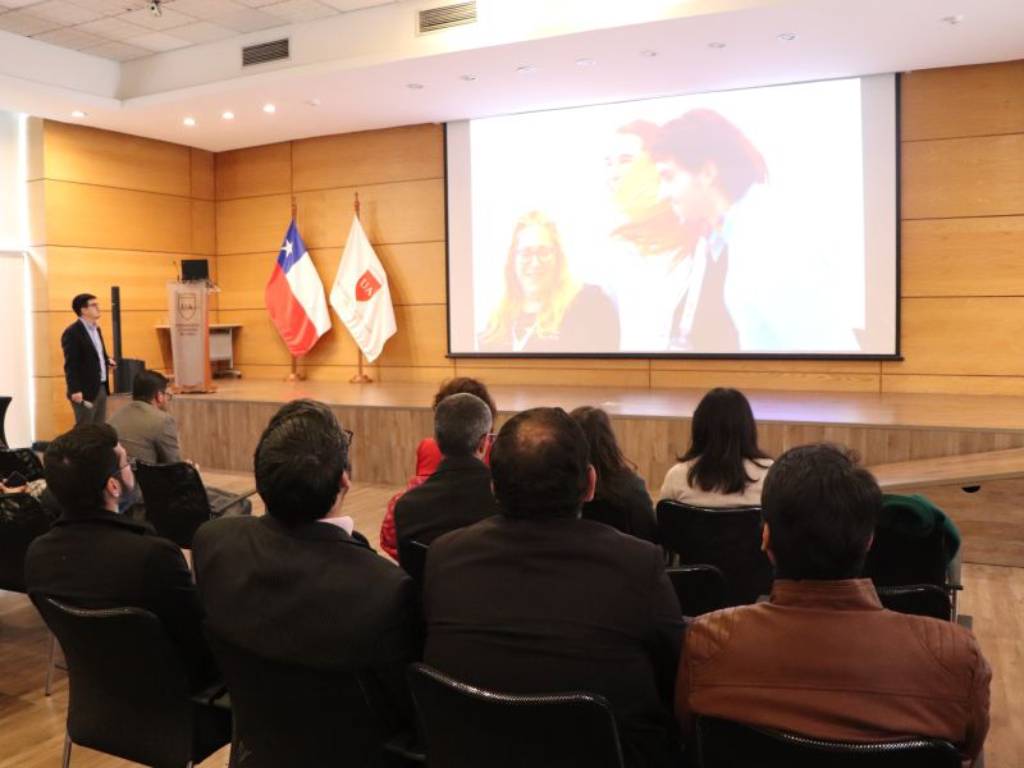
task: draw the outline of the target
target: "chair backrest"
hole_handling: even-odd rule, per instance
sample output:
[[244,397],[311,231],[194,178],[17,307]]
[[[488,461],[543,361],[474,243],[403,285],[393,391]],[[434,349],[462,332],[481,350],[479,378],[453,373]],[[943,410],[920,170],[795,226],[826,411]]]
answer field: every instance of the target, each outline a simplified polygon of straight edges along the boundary
[[726,606],[754,603],[759,596],[770,593],[773,577],[772,566],[761,549],[761,511],[759,507],[708,508],[689,505],[670,500],[661,500],[657,506],[658,525],[663,547],[670,552],[677,554],[684,565],[708,564],[720,569],[726,580]]
[[147,519],[160,535],[169,539],[182,548],[191,549],[193,537],[199,526],[211,518],[211,509],[206,492],[198,472],[192,465],[185,462],[166,464],[151,464],[140,461],[137,465],[136,473],[145,505]]
[[942,587],[946,582],[946,565],[948,561],[946,549],[946,535],[940,526],[935,526],[927,536],[917,536],[881,523],[876,528],[873,542],[865,562],[864,575],[872,579],[877,586],[897,586],[923,584],[931,584]]
[[5,431],[5,424],[6,414],[12,401],[12,396],[0,396],[0,447],[7,448],[8,444]]
[[953,616],[951,601],[949,595],[943,588],[930,584],[890,587],[876,587],[878,595],[884,607],[891,610],[903,613],[931,617],[947,621],[952,620]]
[[70,690],[67,721],[68,733],[74,743],[150,766],[184,766],[192,759],[193,735],[192,703],[189,697],[186,671],[178,653],[172,645],[160,621],[153,613],[137,608],[87,609],[75,608],[42,593],[32,593],[31,598],[63,649],[67,661]]
[[422,589],[429,546],[415,540],[400,540],[398,547],[399,562],[401,566]]
[[0,589],[17,592],[26,592],[24,573],[26,552],[32,541],[50,529],[54,518],[47,512],[37,499],[27,493],[0,495]]
[[409,667],[409,682],[425,744],[428,765],[446,768],[521,768],[525,766],[543,766],[547,768],[623,768],[623,759],[616,723],[609,704],[603,697],[587,693],[571,693],[527,696],[496,693],[460,683],[423,664],[414,664]]
[[42,479],[44,475],[42,463],[36,454],[29,448],[18,448],[14,449],[0,448],[0,480],[4,479],[13,472],[19,472],[26,480],[31,481]]
[[953,768],[960,768],[961,756],[951,743],[935,739],[919,738],[896,741],[865,743],[838,742],[811,738],[753,727],[729,721],[699,716],[696,723],[696,747],[698,768],[805,768]]
[[368,682],[352,671],[307,667],[261,657],[224,640],[207,630],[207,637],[224,677],[230,696],[240,766],[247,768],[277,768],[288,765],[309,768],[336,768],[340,766],[363,766],[373,764],[380,756],[387,718]]
[[719,569],[714,566],[705,564],[696,564],[668,568],[667,573],[679,601],[683,616],[698,616],[725,607],[727,586],[725,577]]

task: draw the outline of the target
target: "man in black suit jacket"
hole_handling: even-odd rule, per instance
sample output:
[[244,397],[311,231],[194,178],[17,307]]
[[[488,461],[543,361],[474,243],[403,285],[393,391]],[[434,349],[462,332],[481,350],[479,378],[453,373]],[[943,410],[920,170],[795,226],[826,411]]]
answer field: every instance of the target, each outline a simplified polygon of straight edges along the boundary
[[435,438],[443,458],[436,471],[421,485],[409,490],[399,498],[395,506],[395,526],[400,558],[403,545],[411,539],[427,545],[442,534],[477,522],[496,513],[497,509],[492,490],[490,471],[482,460],[489,446],[492,417],[489,407],[483,400],[469,393],[459,393],[443,399],[435,409]]
[[182,553],[173,543],[157,535],[150,526],[116,514],[119,499],[136,484],[126,454],[110,425],[82,425],[52,441],[44,456],[47,485],[65,510],[52,529],[32,542],[26,556],[26,583],[29,592],[50,595],[82,608],[138,607],[153,612],[161,621],[174,645],[179,649],[194,690],[198,690],[217,680],[217,670],[202,633],[202,613],[197,592]]
[[352,670],[384,700],[385,709],[401,717],[410,715],[404,675],[406,665],[419,657],[422,639],[416,588],[405,573],[345,530],[352,518],[341,518],[341,503],[351,484],[347,470],[349,441],[328,407],[312,400],[297,400],[283,406],[271,420],[257,446],[254,459],[256,486],[268,510],[265,517],[224,517],[202,525],[193,541],[194,566],[210,632],[222,640],[259,657],[310,667]]
[[107,355],[101,331],[98,325],[100,310],[97,298],[91,294],[79,294],[72,300],[72,308],[78,319],[66,328],[61,336],[67,397],[71,403],[76,423],[104,423],[106,418],[106,402],[109,391],[109,379],[117,363]]
[[502,427],[491,452],[491,470],[500,514],[434,540],[427,560],[423,600],[427,624],[426,663],[460,680],[489,689],[523,694],[583,690],[606,696],[615,713],[629,767],[677,765],[679,749],[671,701],[683,627],[679,604],[665,571],[659,547],[579,516],[582,503],[592,499],[597,476],[588,461],[588,445],[582,429],[561,409],[539,408],[518,414]]

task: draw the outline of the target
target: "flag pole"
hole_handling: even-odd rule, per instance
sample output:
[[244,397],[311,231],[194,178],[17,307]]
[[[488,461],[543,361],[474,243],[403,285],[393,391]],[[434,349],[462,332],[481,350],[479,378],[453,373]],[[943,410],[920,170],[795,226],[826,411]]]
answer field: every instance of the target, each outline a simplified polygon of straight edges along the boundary
[[[295,355],[291,355],[291,368],[289,373],[285,380],[287,382],[295,382],[304,380],[306,376],[298,371],[298,359]],[[297,216],[297,206],[296,199],[293,194],[291,201],[291,218],[294,222]]]
[[[350,379],[350,383],[372,383],[373,379],[364,372],[363,363],[363,356],[362,352],[357,343],[357,373]],[[360,204],[358,190],[354,194],[354,210],[356,219],[360,219]]]

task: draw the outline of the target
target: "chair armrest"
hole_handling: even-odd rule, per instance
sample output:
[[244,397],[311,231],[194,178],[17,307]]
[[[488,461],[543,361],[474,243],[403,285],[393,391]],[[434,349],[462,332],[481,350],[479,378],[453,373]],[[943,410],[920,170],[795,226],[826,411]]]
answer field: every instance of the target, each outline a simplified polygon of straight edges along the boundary
[[219,515],[229,508],[243,501],[257,492],[257,488],[252,488],[242,493],[233,495],[220,503],[216,506],[211,508],[213,515]]
[[191,699],[197,703],[209,706],[223,706],[230,709],[230,701],[227,697],[228,692],[224,682],[216,682],[206,688],[191,695]]

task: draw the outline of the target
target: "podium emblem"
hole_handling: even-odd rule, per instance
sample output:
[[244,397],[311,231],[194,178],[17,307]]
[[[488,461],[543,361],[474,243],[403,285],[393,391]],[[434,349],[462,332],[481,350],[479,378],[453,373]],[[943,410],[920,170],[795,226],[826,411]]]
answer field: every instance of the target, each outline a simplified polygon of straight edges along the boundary
[[179,293],[177,297],[177,314],[180,319],[186,321],[191,321],[196,317],[197,311],[197,295],[194,293]]

